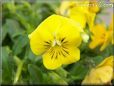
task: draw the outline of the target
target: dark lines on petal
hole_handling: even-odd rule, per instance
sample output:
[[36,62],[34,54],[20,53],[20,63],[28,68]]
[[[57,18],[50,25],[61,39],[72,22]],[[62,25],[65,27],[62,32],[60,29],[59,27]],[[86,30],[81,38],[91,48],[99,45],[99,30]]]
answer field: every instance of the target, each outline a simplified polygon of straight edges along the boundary
[[63,43],[66,44],[64,43],[68,43],[68,41],[64,41]]
[[46,46],[51,46],[49,45],[43,45]]
[[63,51],[67,53],[68,54],[70,53],[63,48]]
[[65,37],[61,39],[61,41],[62,43],[65,39]]
[[61,42],[63,45],[68,43],[68,42],[65,37],[61,39]]
[[51,45],[51,41],[44,41],[45,44],[43,45],[47,48],[49,48]]
[[56,60],[58,56],[58,52],[56,52],[56,56],[55,58]]
[[61,55],[61,53],[62,52],[58,51],[58,54]]
[[52,48],[49,53],[50,53],[50,56],[54,50]]
[[61,51],[61,54],[65,57],[67,56]]
[[69,49],[64,46],[62,46],[62,48],[67,49]]
[[55,53],[55,51],[53,51],[52,54],[51,59],[52,59]]
[[51,43],[47,41],[43,41],[47,44],[49,44]]

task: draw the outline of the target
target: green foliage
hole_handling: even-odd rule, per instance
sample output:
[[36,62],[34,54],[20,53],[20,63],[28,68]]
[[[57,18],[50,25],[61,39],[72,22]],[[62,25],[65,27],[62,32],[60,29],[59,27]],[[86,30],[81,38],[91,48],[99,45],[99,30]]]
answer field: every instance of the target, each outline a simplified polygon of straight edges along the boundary
[[[108,47],[105,51],[101,52],[100,53],[98,49],[92,50],[91,51],[88,47],[88,44],[85,44],[83,43],[80,48],[81,50],[81,60],[76,63],[72,64],[68,66],[65,66],[56,70],[52,71],[50,71],[44,68],[44,65],[43,67],[41,56],[35,56],[32,52],[30,48],[29,43],[28,34],[29,34],[46,18],[52,14],[56,13],[55,12],[54,8],[55,10],[57,8],[59,4],[59,0],[54,0],[56,1],[52,3],[50,2],[40,2],[40,0],[31,0],[31,2],[29,2],[26,0],[19,0],[21,1],[15,0],[7,0],[7,2],[4,1],[3,5],[2,3],[2,38],[0,35],[0,39],[2,39],[2,42],[0,42],[2,50],[2,52],[0,56],[2,56],[2,84],[55,84],[66,85],[74,83],[81,83],[88,71],[93,67],[99,63],[106,57],[110,55],[112,55],[112,45]],[[1,73],[1,68],[0,70]],[[1,63],[0,66],[1,67]]]

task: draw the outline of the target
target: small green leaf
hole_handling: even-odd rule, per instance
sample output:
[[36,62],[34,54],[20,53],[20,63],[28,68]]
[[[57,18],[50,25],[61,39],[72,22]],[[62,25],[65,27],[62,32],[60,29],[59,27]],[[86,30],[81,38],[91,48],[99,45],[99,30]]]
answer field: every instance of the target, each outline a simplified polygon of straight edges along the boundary
[[11,19],[7,19],[5,24],[3,28],[3,31],[7,29],[8,34],[9,34],[13,41],[13,38],[17,36],[18,35],[22,34],[24,30],[22,29],[21,28],[19,24],[16,20]]
[[61,67],[57,69],[56,68],[55,72],[60,75],[60,76],[64,78],[67,77],[68,72],[64,69]]
[[56,73],[52,71],[48,73],[50,77],[51,81],[49,84],[53,84],[62,85],[68,85],[68,83],[60,76]]
[[94,61],[96,66],[105,58],[102,56],[96,56],[93,58],[93,62]]
[[69,73],[75,77],[77,77],[73,79],[78,80],[80,80],[84,78],[88,70],[89,69],[85,66],[84,65],[81,61],[77,63],[73,65],[73,66],[69,72]]
[[43,77],[42,72],[43,71],[39,70],[41,69],[36,66],[32,64],[30,64],[28,65],[28,69],[30,76],[30,83],[33,84],[42,84]]
[[27,35],[20,35],[16,40],[13,47],[13,51],[16,55],[22,52],[23,48],[27,45],[28,41],[28,39]]

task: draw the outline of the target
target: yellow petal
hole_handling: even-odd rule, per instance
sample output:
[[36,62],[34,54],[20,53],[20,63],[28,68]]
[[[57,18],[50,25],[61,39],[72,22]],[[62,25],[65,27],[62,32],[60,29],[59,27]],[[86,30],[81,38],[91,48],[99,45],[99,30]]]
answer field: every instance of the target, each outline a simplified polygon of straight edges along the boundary
[[69,10],[71,7],[75,6],[75,2],[66,0],[65,0],[61,2],[60,10],[60,14],[63,15],[64,15],[68,16]]
[[89,26],[90,29],[93,27],[95,19],[96,14],[95,13],[87,12],[86,14],[87,22]]
[[58,68],[59,67],[63,64],[70,64],[75,62],[79,60],[80,58],[80,50],[77,48],[71,47],[73,48],[69,47],[63,47],[65,48],[60,47],[62,48],[51,49],[44,54],[43,57],[43,63],[46,68],[49,69],[53,70]]
[[106,32],[106,29],[104,25],[102,24],[98,24],[94,26],[91,30],[91,31],[93,34],[94,35],[98,37],[100,37],[104,34],[105,36]]
[[103,41],[96,38],[97,39],[92,40],[89,45],[90,48],[93,49],[102,44],[103,42]]
[[52,70],[59,68],[62,64],[61,59],[59,56],[58,58],[57,51],[53,51],[53,53],[51,49],[47,51],[43,56],[43,63],[46,68]]
[[96,67],[106,66],[110,66],[113,67],[114,60],[114,56],[110,56],[106,58]]
[[100,51],[102,51],[107,47],[110,42],[109,40],[108,40],[104,42],[100,49]]
[[[72,14],[72,12],[82,12],[85,13],[86,11],[88,11],[88,7],[90,7],[88,5],[89,4],[89,0],[86,0],[86,1],[84,0],[84,1],[72,1],[72,0],[63,0],[60,7],[60,12],[62,15],[67,15],[68,16],[69,14]],[[72,11],[72,12],[71,11]]]
[[[60,39],[63,39],[64,38],[64,41],[67,41],[67,45],[72,45],[72,46],[74,45],[78,47],[81,44],[82,38],[81,38],[81,31],[80,31],[80,27],[78,25],[77,26],[75,22],[73,23],[74,22],[69,20],[69,21],[63,21],[63,22],[59,30],[57,32],[56,36],[57,36],[57,39],[61,40]],[[72,23],[73,23],[73,24]],[[74,25],[73,25],[74,24]],[[77,41],[78,40],[78,41]]]
[[34,54],[39,55],[45,52],[48,48],[48,46],[45,46],[48,44],[45,42],[48,42],[53,39],[52,36],[48,31],[44,30],[40,30],[42,28],[38,28],[35,30],[40,29],[38,30],[40,31],[35,31],[31,34],[30,35],[30,46]]
[[65,50],[69,53],[68,54],[64,52],[64,54],[67,56],[65,57],[62,56],[61,58],[63,59],[61,60],[63,64],[70,64],[75,62],[79,60],[80,58],[80,50],[77,48],[73,47],[71,48],[72,47],[68,48]]
[[90,72],[85,78],[82,82],[83,85],[87,85],[88,83],[88,85],[92,84],[96,84],[97,86],[97,84],[101,85],[106,84],[111,81],[113,74],[113,68],[109,66],[103,66],[103,67],[92,69]]
[[70,18],[74,20],[74,21],[79,23],[80,25],[80,27],[85,28],[86,24],[86,18],[85,14],[80,12],[75,12],[77,13],[71,13],[69,16]]
[[111,43],[112,39],[112,35],[113,35],[111,31],[107,31],[105,35],[104,43],[103,44],[100,49],[100,51],[102,51]]
[[75,5],[69,10],[75,13],[78,12],[80,12],[84,13],[88,12],[89,7],[88,3],[89,5],[89,0],[85,0],[81,1],[75,0],[74,3],[75,1]]
[[90,0],[90,2],[89,11],[95,13],[99,12],[100,9],[98,5],[99,5],[97,1],[98,0],[91,1],[93,0]]

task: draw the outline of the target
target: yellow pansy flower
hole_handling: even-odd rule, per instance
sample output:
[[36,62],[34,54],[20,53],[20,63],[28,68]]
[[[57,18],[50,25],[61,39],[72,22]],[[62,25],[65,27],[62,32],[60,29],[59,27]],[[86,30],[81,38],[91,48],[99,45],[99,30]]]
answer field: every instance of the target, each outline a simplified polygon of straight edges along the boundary
[[89,45],[90,48],[92,49],[96,48],[96,47],[101,45],[100,51],[103,51],[108,45],[109,44],[112,42],[113,45],[114,43],[113,42],[114,38],[113,33],[113,20],[110,25],[108,30],[106,30],[106,26],[105,28],[104,24],[98,24],[94,26],[91,30],[92,34],[92,38],[91,36],[92,40]]
[[78,47],[81,43],[81,40],[82,42],[80,31],[81,33],[81,28],[75,23],[71,19],[61,16],[57,15],[53,14],[55,15],[52,15],[46,19],[37,27],[35,31],[32,32],[29,36],[30,42],[30,46],[34,54],[38,55],[42,55],[43,59],[43,63],[46,68],[49,69],[53,70],[63,65],[64,64],[69,64],[78,61],[80,58],[80,49],[79,51]]
[[113,60],[114,56],[110,56],[110,57],[105,58],[100,64],[91,70],[90,71],[88,75],[86,75],[86,76],[82,82],[82,84],[86,85],[87,84],[92,85],[90,84],[97,85],[102,85],[110,83],[113,78]]
[[[82,0],[81,1],[75,0],[77,1],[67,0],[63,0],[60,7],[60,14],[71,18],[80,24],[82,25],[79,25],[83,27],[81,28],[85,28],[87,22],[89,26],[91,28],[93,26],[95,17],[97,12],[99,11],[99,8],[97,4],[97,1]],[[96,6],[93,6],[94,5]]]

